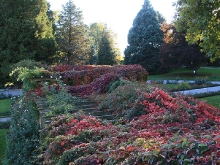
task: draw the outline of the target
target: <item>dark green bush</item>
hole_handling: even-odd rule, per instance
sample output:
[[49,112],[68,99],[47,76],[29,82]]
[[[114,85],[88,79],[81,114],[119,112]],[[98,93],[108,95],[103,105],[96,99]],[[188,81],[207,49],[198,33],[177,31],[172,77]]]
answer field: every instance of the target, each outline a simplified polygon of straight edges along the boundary
[[37,112],[35,106],[30,102],[22,97],[13,97],[12,100],[12,111],[11,109],[12,119],[11,124],[8,135],[7,136],[7,143],[6,152],[7,164],[14,165],[29,165],[34,164],[35,156],[38,152],[39,144],[39,128]]
[[10,121],[5,121],[7,122],[0,122],[0,129],[8,129],[10,126]]

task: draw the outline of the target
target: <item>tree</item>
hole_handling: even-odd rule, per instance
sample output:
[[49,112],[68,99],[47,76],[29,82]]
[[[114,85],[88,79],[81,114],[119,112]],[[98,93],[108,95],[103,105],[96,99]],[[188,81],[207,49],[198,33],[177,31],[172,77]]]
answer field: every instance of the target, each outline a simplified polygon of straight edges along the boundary
[[177,31],[173,24],[169,24],[163,23],[161,27],[161,28],[164,33],[164,43],[160,48],[160,54],[162,63],[164,68],[168,68],[186,67],[190,69],[197,70],[202,64],[206,63],[205,53],[200,52],[200,47],[197,45],[188,45],[188,44],[185,38],[185,33],[181,32],[177,32]]
[[98,60],[98,57],[99,47],[101,43],[102,38],[104,30],[105,30],[106,26],[104,23],[94,23],[90,25],[90,31],[89,33],[91,45],[90,62],[90,64],[97,64]]
[[47,16],[46,13],[48,9],[46,0],[1,0],[0,3],[0,39],[0,59],[1,63],[0,66],[0,70],[1,74],[5,77],[9,74],[10,70],[10,65],[18,62],[25,59],[34,59],[40,61],[49,61],[50,56],[52,56],[55,52],[55,41],[54,37],[52,33],[52,25]]
[[52,23],[53,34],[55,37],[56,29],[56,22],[58,19],[58,11],[53,11],[49,8],[51,7],[50,3],[48,3],[48,9],[47,14],[48,18]]
[[189,43],[190,44],[197,44],[201,47],[201,51],[206,53],[207,56],[213,61],[220,57],[220,25],[219,27],[220,21],[220,1],[214,0],[201,0],[192,0],[188,1],[182,0],[178,0],[176,4],[177,8],[177,17],[175,23],[176,28],[180,31],[186,31],[186,39]]
[[149,1],[150,0],[145,0],[144,4],[139,12],[133,22],[133,27],[129,30],[128,39],[128,45],[124,52],[125,56],[124,63],[127,64],[140,64],[149,72],[153,73],[157,72],[160,65],[159,58],[159,48],[160,46],[163,42],[163,33],[160,29],[160,25],[162,20],[162,16],[157,15],[160,13],[154,11]]
[[94,23],[90,25],[90,33],[89,33],[91,44],[91,57],[90,59],[94,62],[91,64],[94,64],[111,65],[119,63],[120,57],[120,51],[118,47],[116,42],[117,36],[111,29],[107,28],[107,25],[103,23]]
[[77,8],[76,7],[72,0],[70,0],[66,3],[65,7],[63,4],[63,9],[60,14],[59,17],[57,28],[57,42],[59,46],[60,51],[59,56],[60,56],[58,60],[62,60],[64,62],[68,63],[79,64],[84,63],[89,60],[90,47],[88,34],[89,28],[84,24],[83,23],[83,19],[82,12]]
[[114,39],[115,37],[113,32],[109,29],[108,30],[106,26],[101,37],[101,42],[99,43],[98,54],[98,64],[101,65],[112,65],[117,64],[120,62],[116,59],[118,59],[118,56],[120,56],[120,51],[116,44]]

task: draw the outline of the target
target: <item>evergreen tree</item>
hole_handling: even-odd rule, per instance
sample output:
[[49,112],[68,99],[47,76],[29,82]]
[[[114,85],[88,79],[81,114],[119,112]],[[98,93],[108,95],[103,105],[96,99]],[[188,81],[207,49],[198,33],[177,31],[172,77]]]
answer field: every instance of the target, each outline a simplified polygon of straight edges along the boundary
[[52,23],[53,36],[54,34],[55,36],[56,28],[56,22],[58,19],[58,11],[53,11],[49,8],[51,7],[50,3],[48,3],[48,8],[47,15],[49,19]]
[[53,62],[52,61],[52,59],[51,59],[54,55],[56,51],[56,43],[54,35],[54,29],[53,20],[51,20],[48,14],[48,11],[50,11],[48,4],[46,0],[38,0],[41,5],[40,8],[39,13],[37,16],[36,20],[37,26],[37,30],[35,34],[36,35],[39,42],[37,49],[37,53],[34,58],[37,61],[43,61],[49,63]]
[[104,30],[105,30],[106,26],[104,23],[94,23],[90,25],[90,31],[89,33],[91,45],[90,62],[90,64],[97,64],[98,57],[99,47],[101,43],[102,38]]
[[98,64],[101,65],[111,65],[118,64],[119,62],[117,57],[120,56],[120,52],[116,45],[115,41],[114,40],[113,32],[111,30],[107,30],[107,27],[106,27],[103,32],[103,33],[100,44],[99,43],[98,60]]
[[[90,57],[93,62],[92,64],[106,64],[112,65],[118,63],[119,63],[121,55],[120,56],[120,51],[118,47],[116,42],[117,36],[112,30],[107,28],[107,25],[103,23],[94,23],[90,25],[90,33],[89,33],[91,44],[91,57]],[[101,48],[101,53],[100,51]],[[105,49],[106,47],[106,51]]]
[[128,39],[128,45],[124,52],[125,55],[124,64],[139,64],[143,66],[147,71],[153,73],[157,72],[160,65],[159,54],[159,48],[160,46],[163,42],[163,33],[160,28],[160,25],[164,19],[162,19],[162,16],[157,12],[155,12],[150,3],[149,0],[145,0],[144,4],[139,12],[133,22],[133,27],[129,30]]
[[83,19],[82,12],[77,8],[76,7],[72,0],[69,0],[65,5],[65,7],[63,4],[63,9],[60,14],[59,17],[56,35],[57,33],[57,41],[59,48],[60,51],[58,60],[60,60],[65,63],[69,63],[78,64],[85,63],[89,60],[90,46],[88,33],[89,29],[84,23],[83,25]]
[[0,72],[4,79],[10,71],[9,66],[22,60],[27,59],[32,59],[48,61],[49,57],[55,53],[55,41],[54,37],[52,33],[52,25],[48,18],[46,14],[48,8],[46,0],[1,0],[0,3],[1,8],[0,11],[0,61],[1,61],[0,68]]

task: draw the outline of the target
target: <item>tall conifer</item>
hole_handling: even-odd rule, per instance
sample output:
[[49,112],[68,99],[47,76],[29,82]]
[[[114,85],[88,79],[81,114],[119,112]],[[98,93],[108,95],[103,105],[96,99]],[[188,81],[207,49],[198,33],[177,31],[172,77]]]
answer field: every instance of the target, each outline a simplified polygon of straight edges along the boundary
[[34,59],[40,61],[49,61],[49,57],[55,53],[55,41],[54,37],[52,33],[52,25],[48,18],[46,13],[48,9],[46,0],[1,0],[0,3],[0,62],[0,72],[3,79],[7,76],[10,71],[9,66],[22,60],[27,59]]
[[153,73],[157,72],[160,65],[159,58],[159,48],[160,46],[163,42],[163,33],[160,29],[160,25],[162,22],[161,16],[158,17],[158,12],[155,12],[150,3],[149,0],[145,0],[144,4],[139,12],[133,22],[133,27],[129,30],[128,39],[128,45],[124,52],[125,56],[124,64],[140,64],[148,71],[152,73]]
[[59,17],[57,28],[57,41],[59,48],[60,52],[59,53],[58,60],[63,63],[79,64],[88,62],[89,60],[90,46],[88,33],[89,29],[84,23],[83,25],[83,18],[82,11],[76,7],[72,0],[69,0],[64,6],[63,4],[63,9],[60,14]]

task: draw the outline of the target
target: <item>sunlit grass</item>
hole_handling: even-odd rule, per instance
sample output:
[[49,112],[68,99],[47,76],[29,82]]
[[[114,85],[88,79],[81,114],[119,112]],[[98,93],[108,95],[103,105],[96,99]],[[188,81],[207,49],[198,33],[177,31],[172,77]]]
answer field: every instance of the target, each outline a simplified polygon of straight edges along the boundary
[[220,95],[216,95],[216,96],[205,97],[200,99],[201,100],[205,100],[207,103],[216,107],[219,109],[220,109]]
[[164,80],[179,80],[177,79],[187,80],[204,79],[216,81],[220,81],[220,68],[212,68],[206,67],[208,68],[200,68],[198,69],[196,74],[194,74],[193,70],[185,69],[187,68],[174,69],[169,72],[164,74],[154,75],[149,75],[148,78],[150,80]]
[[10,113],[11,105],[11,99],[2,99],[4,100],[0,100],[0,116],[4,116],[5,114],[9,114]]

